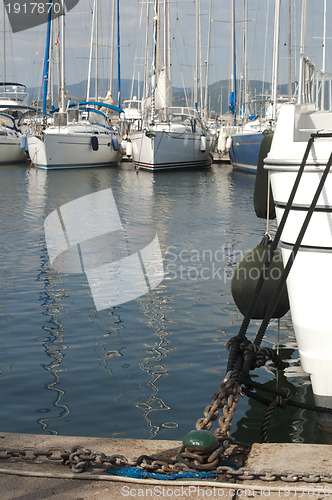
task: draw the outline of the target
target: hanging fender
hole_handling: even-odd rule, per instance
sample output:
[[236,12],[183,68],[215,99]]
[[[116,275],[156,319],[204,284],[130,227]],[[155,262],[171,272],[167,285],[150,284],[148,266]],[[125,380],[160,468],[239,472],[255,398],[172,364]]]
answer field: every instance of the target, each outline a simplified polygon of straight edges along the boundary
[[21,136],[20,148],[26,152],[28,152],[28,146],[27,137],[25,134]]
[[218,137],[217,146],[217,152],[222,153],[224,153],[226,150],[226,145],[227,135],[225,130],[221,129]]
[[94,135],[94,136],[91,137],[91,146],[93,150],[93,151],[97,151],[99,148],[98,137]]
[[[271,189],[268,184],[268,171],[264,167],[264,160],[269,152],[270,150],[273,137],[273,133],[266,133],[261,143],[259,154],[255,181],[254,194],[254,209],[257,217],[265,219],[269,218],[271,220],[276,218],[274,202]],[[268,190],[270,189],[269,214],[267,212]]]
[[202,134],[200,140],[200,150],[202,153],[206,151],[206,138],[205,134]]
[[117,136],[113,136],[112,139],[112,144],[114,151],[118,151],[119,149],[119,145],[118,138]]
[[[231,292],[235,303],[242,314],[245,315],[251,302],[263,266],[269,254],[269,250],[271,242],[270,238],[266,235],[259,245],[245,255],[241,262],[235,267],[231,283]],[[284,270],[281,251],[279,247],[274,251],[272,260],[265,277],[264,282],[252,315],[252,319],[263,319],[268,308],[270,302],[278,286]],[[279,297],[277,304],[271,318],[279,318],[285,315],[289,309],[289,303],[287,289],[285,284]]]
[[126,156],[131,158],[132,154],[133,149],[131,140],[130,139],[127,141],[126,148]]

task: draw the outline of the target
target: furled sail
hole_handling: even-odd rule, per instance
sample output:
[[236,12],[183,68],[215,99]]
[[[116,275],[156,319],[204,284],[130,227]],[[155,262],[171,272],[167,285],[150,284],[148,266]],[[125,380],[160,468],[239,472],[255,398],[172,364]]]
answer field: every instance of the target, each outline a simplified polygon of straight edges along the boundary
[[[155,92],[155,107],[156,111],[158,111],[170,107],[172,104],[172,93],[171,82],[166,72],[165,68],[162,68],[159,74],[157,86]],[[151,96],[142,101],[142,107],[144,112],[149,112],[151,109]]]

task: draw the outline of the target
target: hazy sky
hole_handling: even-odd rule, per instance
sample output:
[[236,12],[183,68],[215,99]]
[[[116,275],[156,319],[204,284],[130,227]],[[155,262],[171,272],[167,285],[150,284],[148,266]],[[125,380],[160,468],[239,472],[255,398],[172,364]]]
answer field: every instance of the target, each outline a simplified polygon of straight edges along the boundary
[[[209,73],[209,84],[230,77],[230,0],[200,0],[201,18],[201,77],[204,85],[207,62],[207,47],[209,12],[212,4]],[[46,25],[13,34],[7,19],[6,30],[6,80],[16,80],[30,86],[39,86],[41,81],[46,32]],[[192,87],[194,76],[195,46],[195,13],[196,5],[194,0],[170,0],[173,85],[180,87],[184,84],[188,87]],[[247,0],[248,8],[247,34],[248,38],[248,68],[250,78],[271,81],[271,67],[273,50],[274,0]],[[146,25],[146,1],[130,0],[120,0],[121,77],[131,79],[135,71],[135,77],[143,78],[144,52]],[[75,83],[87,78],[91,27],[91,15],[93,0],[80,0],[77,6],[69,12],[66,18],[66,83]],[[307,0],[308,6],[307,29],[307,46],[306,53],[314,58],[317,65],[321,68],[322,60],[323,11],[324,0]],[[101,77],[108,77],[110,72],[111,18],[113,0],[100,0],[99,32],[100,36],[99,73]],[[287,82],[287,62],[288,54],[287,37],[288,15],[288,0],[281,0],[280,41],[280,69],[279,82]],[[293,17],[295,5],[297,23],[292,27],[292,80],[296,76],[294,72],[298,67],[298,60],[300,33],[300,13],[302,0],[291,0],[292,12]],[[237,78],[242,76],[243,0],[236,0]],[[331,33],[332,23],[332,0],[327,0],[327,34]],[[327,56],[332,48],[332,40],[328,39],[326,44],[327,54],[326,70],[332,72],[332,58]],[[114,76],[116,77],[117,61],[115,56],[114,63]],[[0,74],[3,78],[3,63],[1,62]],[[3,22],[3,12],[1,8],[1,17]]]

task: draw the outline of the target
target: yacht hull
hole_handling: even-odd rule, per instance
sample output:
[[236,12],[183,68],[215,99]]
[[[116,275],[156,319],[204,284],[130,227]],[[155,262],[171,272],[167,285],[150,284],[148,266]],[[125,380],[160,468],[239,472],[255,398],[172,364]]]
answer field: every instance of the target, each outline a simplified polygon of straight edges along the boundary
[[251,173],[256,173],[260,146],[264,136],[261,132],[257,133],[253,133],[237,134],[232,136],[232,144],[229,153],[229,158],[234,169]]
[[207,141],[206,148],[202,148],[201,134],[197,133],[188,132],[182,129],[178,130],[165,127],[165,130],[152,130],[147,133],[143,130],[133,133],[131,136],[133,151],[133,160],[136,168],[153,171],[171,170],[200,167],[210,167],[212,160],[210,152],[211,148],[208,137],[206,137]]
[[[51,132],[28,137],[28,149],[31,160],[36,167],[43,169],[60,169],[111,166],[109,165],[116,164],[121,160],[121,154],[113,148],[112,135],[108,134],[98,134],[94,135],[87,133],[75,133],[77,134]],[[96,137],[97,145],[93,147],[92,141],[92,137]]]
[[28,159],[25,153],[21,148],[21,137],[16,134],[7,135],[9,134],[5,134],[0,136],[0,164],[7,164],[24,162]]
[[[332,281],[332,171],[328,176],[290,272],[287,283],[292,319],[302,366],[305,371],[310,374],[313,391],[317,404],[332,407],[332,334],[330,314],[331,306],[331,296],[330,285]],[[314,111],[310,105],[294,105],[288,104],[281,108],[270,152],[265,160],[266,167],[269,171],[278,224],[281,219],[298,171],[309,138],[314,129],[319,130],[332,129],[332,113]],[[332,138],[316,138],[312,147],[284,229],[281,236],[281,245],[284,263],[288,260],[313,198],[332,149]]]

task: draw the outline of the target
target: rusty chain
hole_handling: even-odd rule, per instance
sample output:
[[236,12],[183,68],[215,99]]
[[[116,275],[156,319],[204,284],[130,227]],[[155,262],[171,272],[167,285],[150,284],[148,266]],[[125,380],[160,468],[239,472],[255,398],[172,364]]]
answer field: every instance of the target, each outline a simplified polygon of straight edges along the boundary
[[[226,480],[234,480],[249,481],[253,480],[270,481],[282,481],[288,483],[293,483],[302,481],[306,483],[327,483],[332,484],[332,473],[322,473],[314,471],[308,472],[301,472],[290,470],[285,470],[280,472],[270,469],[255,470],[247,467],[241,467],[236,470],[226,465],[215,465],[220,457],[220,449],[214,451],[207,461],[197,453],[191,453],[182,446],[179,450],[175,459],[157,459],[151,456],[143,455],[135,459],[130,460],[119,454],[115,454],[108,456],[103,453],[82,448],[74,448],[69,452],[59,447],[54,447],[43,451],[32,447],[19,449],[6,449],[0,448],[0,459],[16,459],[35,460],[41,457],[54,461],[61,461],[65,465],[69,465],[74,473],[85,472],[88,468],[101,466],[105,468],[140,467],[149,472],[160,472],[166,474],[177,472],[203,470],[212,472]],[[236,445],[232,453],[237,453]],[[187,459],[193,461],[187,463]]]
[[211,404],[206,407],[204,411],[204,418],[200,418],[196,423],[196,429],[200,430],[204,429],[211,430],[213,421],[217,420],[219,416],[219,412],[218,410],[222,408],[223,415],[218,419],[219,426],[216,430],[215,433],[218,438],[225,437],[229,437],[232,425],[231,422],[235,411],[237,407],[237,403],[239,399],[240,391],[240,383],[229,373],[218,387],[218,392],[212,396]]

